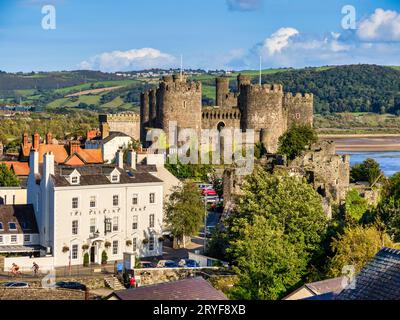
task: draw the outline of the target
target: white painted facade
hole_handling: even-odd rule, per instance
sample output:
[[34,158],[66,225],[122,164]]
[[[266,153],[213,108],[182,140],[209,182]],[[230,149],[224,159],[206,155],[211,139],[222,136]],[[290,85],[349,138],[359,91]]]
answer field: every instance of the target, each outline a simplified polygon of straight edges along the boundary
[[[122,260],[124,252],[136,253],[138,257],[162,256],[162,243],[158,240],[162,235],[163,211],[163,182],[141,183],[116,183],[100,185],[72,185],[72,177],[77,176],[79,182],[79,174],[75,170],[70,176],[71,185],[60,187],[55,186],[53,177],[54,173],[54,156],[50,154],[45,155],[41,177],[38,175],[39,171],[35,161],[37,154],[32,151],[30,158],[32,171],[28,181],[28,202],[34,205],[36,217],[40,233],[40,244],[48,249],[54,259],[55,266],[82,265],[84,254],[88,253],[92,263],[101,264],[103,250],[107,253],[109,262]],[[106,231],[106,225],[110,226],[111,221],[111,230]],[[40,177],[40,184],[35,183]],[[144,243],[145,238],[148,242]]]
[[0,187],[0,204],[7,205],[20,205],[27,204],[27,191],[25,188],[17,187]]
[[106,163],[111,163],[115,158],[116,153],[120,149],[124,149],[128,148],[129,145],[132,140],[132,138],[128,136],[117,136],[106,142],[102,143],[98,141],[87,141],[85,144],[85,149],[97,149],[101,148],[102,152],[103,160]]
[[23,233],[4,233],[0,234],[0,251],[1,253],[3,247],[6,246],[31,246],[38,245],[39,243],[39,235],[37,234]]

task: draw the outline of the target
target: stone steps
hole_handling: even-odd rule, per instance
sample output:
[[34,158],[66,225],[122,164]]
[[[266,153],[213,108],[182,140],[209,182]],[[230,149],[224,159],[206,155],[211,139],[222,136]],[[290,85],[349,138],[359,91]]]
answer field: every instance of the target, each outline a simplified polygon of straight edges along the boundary
[[118,279],[117,277],[113,276],[109,275],[111,276],[107,276],[104,278],[105,284],[106,286],[116,291],[123,290],[125,290],[126,289]]

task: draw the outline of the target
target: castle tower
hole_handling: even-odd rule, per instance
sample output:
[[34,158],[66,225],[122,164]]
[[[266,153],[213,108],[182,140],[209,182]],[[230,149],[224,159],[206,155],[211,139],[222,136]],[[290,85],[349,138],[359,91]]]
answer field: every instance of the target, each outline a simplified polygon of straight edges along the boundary
[[284,99],[284,109],[287,115],[287,124],[288,128],[294,125],[306,125],[313,126],[313,121],[314,117],[313,115],[314,111],[313,104],[314,106],[313,99],[313,94],[305,94],[297,93],[295,96],[291,93],[286,93]]
[[156,115],[157,117],[156,108],[156,91],[154,90],[150,90],[149,93],[149,127],[154,127],[156,124]]
[[251,77],[245,75],[239,74],[237,78],[237,91],[240,92],[240,88],[245,85],[250,85],[251,83]]
[[229,93],[229,78],[227,77],[220,77],[216,78],[216,106],[223,107],[224,107],[225,102],[227,97]]
[[149,94],[148,90],[147,92],[141,93],[140,114],[140,136],[142,141],[146,141],[146,129],[149,125],[150,107]]
[[283,85],[261,85],[241,84],[240,88],[239,107],[242,112],[241,127],[246,130],[252,128],[255,132],[255,143],[262,141],[268,152],[273,153],[277,152],[279,137],[287,130],[287,123],[283,106]]
[[168,138],[169,132],[169,126],[171,121],[177,122],[178,130],[187,128],[194,129],[199,134],[201,129],[202,119],[202,86],[200,82],[187,82],[185,76],[176,75],[172,77],[168,76],[164,77],[157,92],[157,108],[159,115],[159,127],[164,130]]

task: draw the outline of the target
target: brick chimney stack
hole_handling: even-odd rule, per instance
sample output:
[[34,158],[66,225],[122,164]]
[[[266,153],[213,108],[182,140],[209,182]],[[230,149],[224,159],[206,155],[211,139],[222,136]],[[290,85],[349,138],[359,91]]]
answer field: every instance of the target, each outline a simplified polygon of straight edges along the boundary
[[48,145],[53,144],[53,140],[52,133],[50,132],[48,132],[46,136],[46,144]]
[[108,123],[102,123],[101,126],[101,135],[103,140],[107,138],[110,134],[110,127]]
[[69,155],[73,155],[73,154],[78,152],[80,148],[80,142],[78,141],[70,141],[69,144]]
[[22,142],[23,146],[24,146],[28,145],[29,141],[28,140],[28,134],[25,132],[23,135]]
[[32,142],[33,140],[33,144],[32,146],[33,150],[38,151],[39,149],[40,141],[40,137],[39,133],[36,132],[33,136]]

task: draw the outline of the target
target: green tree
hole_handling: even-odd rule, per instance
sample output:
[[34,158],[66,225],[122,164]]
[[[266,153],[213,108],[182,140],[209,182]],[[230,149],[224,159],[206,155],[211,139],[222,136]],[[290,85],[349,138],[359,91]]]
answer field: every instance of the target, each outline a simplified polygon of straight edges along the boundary
[[380,178],[384,176],[382,171],[378,162],[373,159],[369,158],[362,163],[354,166],[353,166],[351,170],[351,179],[353,182],[362,181],[367,182],[371,185],[377,182]]
[[9,170],[5,164],[0,164],[0,186],[3,187],[16,187],[20,185],[20,183],[18,178],[10,169]]
[[310,126],[293,126],[284,134],[279,138],[279,146],[278,153],[286,156],[288,160],[293,160],[303,152],[307,147],[316,142],[317,142],[318,138],[316,131]]
[[175,187],[165,206],[165,220],[167,227],[176,238],[181,241],[184,248],[186,245],[185,238],[196,234],[203,224],[205,214],[204,203],[201,194],[196,185],[192,182],[188,181],[177,187]]
[[343,268],[344,267],[349,265],[354,267],[356,273],[359,273],[364,266],[370,261],[383,246],[389,247],[393,247],[394,245],[387,234],[381,232],[374,226],[365,227],[359,226],[352,228],[347,228],[344,233],[345,234],[339,235],[332,240],[332,250],[334,254],[330,261],[328,274],[333,277],[341,276]]
[[384,230],[396,242],[400,242],[400,172],[385,181],[381,194],[381,198],[379,203],[375,209],[372,212],[371,217],[372,215],[371,221],[378,225],[380,229]]
[[261,157],[267,153],[267,151],[263,143],[261,142],[259,142],[255,144],[254,152],[254,156],[256,159],[260,159]]
[[257,215],[266,217],[273,225],[281,226],[284,232],[292,243],[304,243],[306,251],[312,252],[317,249],[323,235],[326,230],[328,220],[323,210],[321,196],[305,180],[285,175],[270,174],[268,171],[260,167],[256,167],[252,175],[248,176],[242,186],[242,194],[237,200],[237,213],[232,216],[231,223],[233,232],[240,229],[242,223],[252,223],[252,219]]
[[283,230],[274,228],[268,220],[262,216],[255,216],[253,224],[245,224],[240,231],[240,237],[231,243],[233,252],[235,252],[236,264],[234,271],[239,276],[239,281],[230,293],[231,297],[236,299],[257,300],[276,300],[281,298],[286,293],[288,289],[294,287],[301,279],[307,265],[307,261],[302,256],[297,245],[291,242]]
[[[239,282],[238,288],[241,298],[276,299],[280,297],[303,277],[307,275],[314,258],[321,254],[321,244],[326,234],[328,221],[322,207],[322,199],[314,189],[304,180],[295,177],[272,175],[262,168],[257,167],[251,176],[247,177],[242,187],[242,195],[238,197],[236,211],[228,220],[227,232],[231,247],[227,249],[232,260],[236,264],[239,276],[243,281]],[[252,233],[262,235],[262,242],[251,238]],[[261,272],[262,264],[266,270]],[[250,240],[254,241],[245,248]],[[251,281],[255,276],[257,281]],[[259,279],[265,277],[264,281]]]
[[352,224],[356,224],[361,221],[365,213],[367,212],[368,208],[368,204],[367,200],[360,196],[360,195],[356,189],[352,189],[347,193],[345,203],[345,208],[346,222]]

